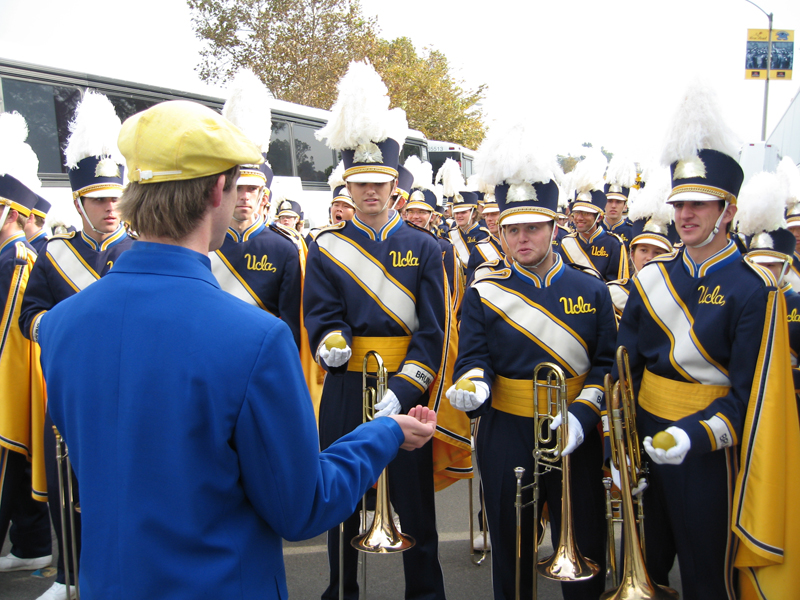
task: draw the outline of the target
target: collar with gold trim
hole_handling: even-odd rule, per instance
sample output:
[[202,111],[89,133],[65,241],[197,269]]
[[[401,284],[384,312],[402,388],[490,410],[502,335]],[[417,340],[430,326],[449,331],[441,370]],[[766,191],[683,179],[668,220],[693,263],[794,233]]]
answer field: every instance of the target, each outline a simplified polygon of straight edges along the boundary
[[237,243],[244,242],[257,235],[265,228],[265,224],[263,217],[259,216],[254,223],[250,226],[240,235],[240,233],[230,226],[226,232],[226,237]]
[[13,248],[14,244],[18,241],[23,241],[26,239],[24,231],[19,231],[13,234],[0,245],[0,253],[1,253],[8,248],[11,247]]
[[517,276],[525,282],[538,288],[549,287],[562,276],[566,268],[561,257],[557,252],[553,252],[554,262],[553,266],[549,269],[543,278],[533,272],[518,264],[515,260],[506,258],[506,262],[510,262],[512,270]]
[[387,239],[402,227],[403,221],[397,211],[389,210],[389,221],[377,231],[359,219],[356,214],[350,222],[362,235],[374,241],[383,241]]
[[82,229],[80,233],[80,238],[87,246],[96,251],[104,251],[115,245],[127,237],[127,232],[121,223],[116,230],[101,242],[97,242],[92,238]]
[[707,259],[699,265],[691,258],[685,248],[680,251],[683,253],[683,265],[691,277],[698,278],[709,275],[740,259],[741,254],[733,241],[729,240],[727,245],[718,252]]

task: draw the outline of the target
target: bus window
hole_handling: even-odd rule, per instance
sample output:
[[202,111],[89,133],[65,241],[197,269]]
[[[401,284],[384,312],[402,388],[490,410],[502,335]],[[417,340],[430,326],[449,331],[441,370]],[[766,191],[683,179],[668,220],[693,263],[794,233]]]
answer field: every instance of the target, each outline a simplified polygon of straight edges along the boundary
[[314,137],[314,132],[320,127],[315,127],[293,123],[293,127],[297,173],[302,181],[317,182],[326,182],[335,165],[333,161],[333,153],[325,144]]
[[473,159],[466,156],[463,157],[462,169],[465,179],[469,177],[473,174]]
[[7,78],[2,78],[2,107],[5,112],[18,111],[26,120],[29,131],[27,141],[39,158],[39,173],[67,173],[61,149],[65,147],[68,134],[68,124],[82,95],[80,90],[76,87],[57,86],[47,85]]
[[424,147],[421,145],[407,142],[402,146],[400,157],[400,163],[404,164],[408,157],[412,156],[417,156],[423,163],[427,158],[427,154]]
[[162,101],[160,100],[148,100],[127,96],[114,95],[109,93],[101,92],[106,95],[114,107],[117,115],[123,123],[128,118],[133,115],[143,111]]
[[267,155],[267,159],[273,171],[276,176],[293,176],[291,148],[291,142],[289,132],[289,124],[284,121],[277,121],[273,119],[272,124],[272,132],[270,144]]

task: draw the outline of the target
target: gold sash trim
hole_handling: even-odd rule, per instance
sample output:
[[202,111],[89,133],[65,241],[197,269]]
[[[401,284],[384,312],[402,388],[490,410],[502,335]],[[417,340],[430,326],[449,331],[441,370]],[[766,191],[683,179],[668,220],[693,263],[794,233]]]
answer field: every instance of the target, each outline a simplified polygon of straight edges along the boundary
[[714,400],[727,394],[731,386],[708,385],[671,380],[654,374],[645,368],[640,390],[638,402],[643,409],[660,418],[675,421],[706,408]]
[[382,337],[363,337],[357,336],[352,339],[351,349],[352,354],[348,364],[348,371],[361,372],[365,355],[372,350],[380,354],[388,373],[396,373],[405,359],[412,336]]
[[[492,385],[492,408],[518,416],[533,418],[534,414],[534,409],[532,401],[533,391],[533,380],[523,380],[511,379],[496,375]],[[586,374],[576,377],[566,379],[568,403],[572,403],[580,393],[584,385]],[[546,388],[541,388],[539,395],[539,413],[547,412],[546,401],[547,401]],[[553,399],[558,390],[553,390]]]

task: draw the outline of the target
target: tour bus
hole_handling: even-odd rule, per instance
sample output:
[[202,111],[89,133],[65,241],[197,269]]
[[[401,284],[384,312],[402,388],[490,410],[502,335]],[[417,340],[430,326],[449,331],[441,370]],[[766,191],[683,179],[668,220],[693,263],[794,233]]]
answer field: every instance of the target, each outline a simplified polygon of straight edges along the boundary
[[[72,206],[72,199],[63,152],[69,132],[68,125],[83,94],[90,88],[109,97],[121,121],[164,100],[182,99],[191,100],[221,111],[224,99],[13,61],[0,58],[0,112],[17,111],[25,117],[29,129],[28,142],[39,158],[39,174],[43,187],[40,193],[54,205],[47,220],[80,227],[80,218]],[[267,158],[276,176],[273,185],[273,212],[280,198],[288,198],[298,201],[303,208],[308,227],[318,227],[327,224],[331,193],[327,180],[339,160],[337,153],[315,138],[314,132],[324,126],[331,112],[273,99],[270,105],[272,117],[272,135]],[[428,142],[421,132],[410,129],[401,152],[401,163],[410,155],[416,155],[423,161],[428,160]]]
[[474,173],[473,164],[475,152],[467,148],[451,142],[429,140],[427,144],[428,148],[429,160],[433,168],[435,176],[448,157],[455,160],[461,168],[465,180]]

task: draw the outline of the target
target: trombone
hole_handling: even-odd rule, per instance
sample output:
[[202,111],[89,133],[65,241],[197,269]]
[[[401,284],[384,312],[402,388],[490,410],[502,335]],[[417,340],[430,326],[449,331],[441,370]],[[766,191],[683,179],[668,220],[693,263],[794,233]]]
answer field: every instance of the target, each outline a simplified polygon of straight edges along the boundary
[[[374,518],[371,526],[367,530],[366,494],[362,500],[361,530],[366,532],[356,536],[351,540],[351,545],[362,553],[387,553],[402,552],[414,546],[416,542],[412,536],[400,532],[395,525],[389,495],[387,469],[383,470],[377,482],[377,494]],[[362,421],[365,423],[374,419],[375,411],[374,406],[382,400],[387,388],[388,373],[380,354],[374,351],[368,351],[364,358],[362,368]],[[339,594],[340,600],[344,599],[344,541],[344,527],[341,523],[339,543]],[[361,589],[366,600],[366,559],[362,562],[361,579]],[[374,375],[369,370],[370,357],[376,362],[377,366]],[[374,387],[368,384],[370,378],[377,380]]]
[[[567,414],[568,402],[565,373],[562,368],[553,363],[545,362],[536,366],[533,376],[534,442],[533,456],[534,460],[533,482],[523,487],[522,480],[525,469],[521,467],[515,468],[516,486],[515,508],[516,512],[516,548],[515,599],[519,600],[521,591],[521,510],[528,506],[533,506],[533,597],[537,595],[538,574],[550,579],[561,581],[580,581],[590,579],[600,571],[596,563],[583,557],[577,547],[574,537],[571,496],[570,456],[561,454],[569,439]],[[562,471],[562,499],[559,544],[552,556],[542,561],[538,560],[538,517],[539,477],[555,469]],[[562,414],[562,424],[554,434],[549,425],[558,413]],[[533,492],[532,502],[522,504],[522,491],[530,488]],[[540,412],[539,401],[541,395],[545,396],[545,412]],[[540,381],[540,374],[544,375],[544,382]]]
[[[607,591],[600,598],[604,600],[678,600],[677,591],[652,583],[646,570],[644,558],[643,515],[641,498],[638,502],[638,533],[633,508],[632,488],[645,473],[642,463],[636,424],[635,405],[631,385],[631,376],[627,350],[623,345],[617,349],[616,359],[620,380],[612,386],[611,377],[608,373],[605,380],[608,407],[610,411],[609,425],[613,464],[620,474],[623,532],[625,544],[623,560],[622,580],[618,587]],[[609,537],[609,548],[615,563],[614,537]],[[616,587],[616,571],[613,582]],[[610,486],[606,485],[607,494]],[[613,522],[608,526],[613,529]]]
[[[471,560],[474,565],[479,566],[483,563],[488,553],[487,546],[488,527],[485,510],[485,501],[483,487],[479,478],[481,473],[476,469],[478,475],[479,483],[478,487],[479,493],[483,550],[479,553],[475,551],[473,542],[475,537],[474,522],[473,491],[473,482],[474,478],[468,479],[469,515],[469,533],[470,555]],[[471,422],[472,439],[473,464],[475,464],[475,436],[478,427],[479,419],[476,419]]]
[[80,504],[75,499],[72,478],[72,469],[67,446],[57,428],[53,425],[53,430],[55,437],[61,520],[62,538],[62,549],[67,595],[70,596],[70,567],[68,563],[69,551],[68,553],[67,538],[71,540],[72,571],[75,578],[74,585],[74,599],[79,600],[80,596],[78,577],[79,561],[77,550],[75,513],[81,513]]

